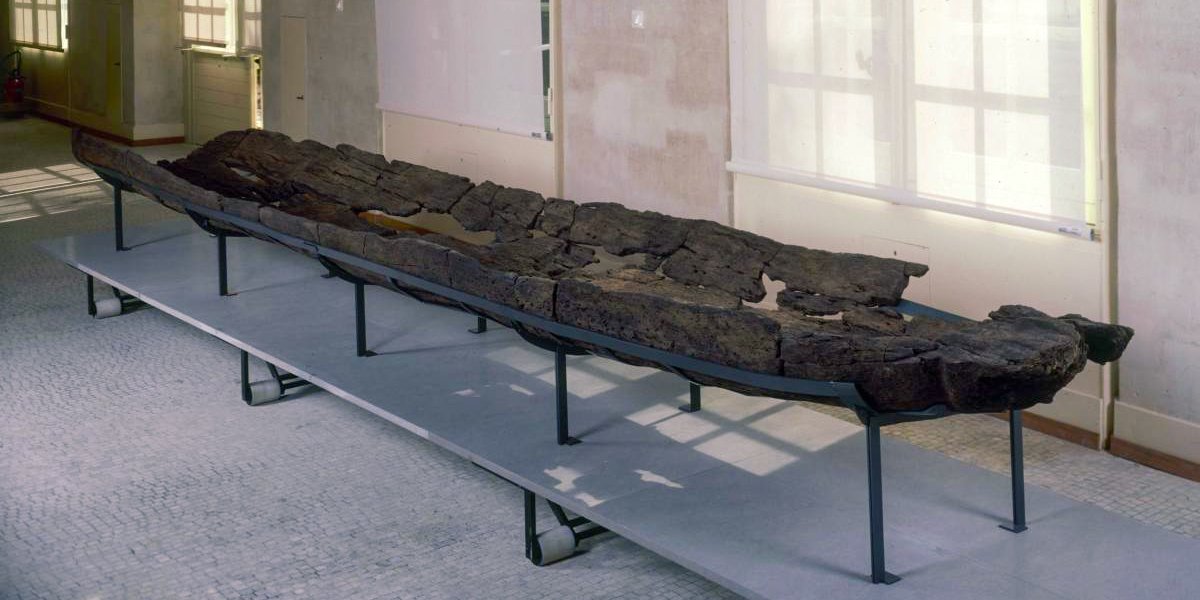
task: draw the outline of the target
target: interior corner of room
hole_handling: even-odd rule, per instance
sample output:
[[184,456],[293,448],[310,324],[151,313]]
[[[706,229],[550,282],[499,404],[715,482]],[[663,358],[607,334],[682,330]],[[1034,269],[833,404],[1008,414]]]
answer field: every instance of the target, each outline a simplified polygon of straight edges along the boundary
[[[880,3],[765,2],[761,0],[701,0],[684,3],[582,0],[414,3],[244,0],[223,17],[224,38],[205,41],[200,33],[175,1],[112,0],[70,3],[65,33],[63,51],[22,47],[28,94],[36,113],[136,144],[173,141],[201,142],[222,131],[257,125],[330,144],[347,143],[394,158],[579,201],[619,201],[631,207],[718,221],[793,244],[900,258],[930,265],[930,273],[909,285],[909,298],[975,318],[1005,303],[1133,325],[1138,336],[1118,366],[1090,367],[1051,404],[1035,408],[1046,429],[1099,448],[1117,444],[1200,464],[1200,380],[1191,367],[1200,356],[1200,331],[1190,318],[1196,211],[1189,210],[1189,145],[1149,124],[1195,120],[1181,97],[1164,94],[1165,81],[1194,93],[1200,86],[1174,75],[1200,55],[1200,47],[1175,26],[1177,10],[1195,17],[1196,9],[1180,0],[1152,4],[1081,0],[1076,9],[1040,16],[1055,23],[1055,35],[1037,31],[997,53],[961,25],[984,18],[927,2],[922,11],[895,8],[861,28],[848,27]],[[921,71],[923,52],[964,57],[959,71]],[[440,23],[470,12],[469,25],[436,39],[414,23]],[[11,46],[10,0],[3,1],[0,49]],[[1011,142],[1031,135],[1043,141],[1032,160]],[[1147,38],[1166,36],[1182,50],[1174,54]],[[824,30],[813,7],[838,14]],[[778,27],[803,28],[805,36],[781,39]],[[526,52],[501,53],[516,35]],[[1053,95],[1083,100],[1070,106],[1046,100]],[[900,85],[872,87],[868,75]],[[904,41],[922,31],[924,46]],[[1078,138],[1076,145],[1059,143],[1060,134]],[[473,26],[502,20],[506,28]],[[829,68],[812,70],[815,55]],[[1017,18],[1002,11],[986,18]]]

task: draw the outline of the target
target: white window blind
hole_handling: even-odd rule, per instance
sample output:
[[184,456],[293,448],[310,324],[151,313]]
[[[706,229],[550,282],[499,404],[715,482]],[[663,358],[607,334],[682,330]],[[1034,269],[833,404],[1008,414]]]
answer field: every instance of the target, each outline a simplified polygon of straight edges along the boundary
[[543,81],[542,6],[538,0],[382,0],[375,2],[379,79],[379,106],[384,110],[525,135],[544,136],[546,127]]
[[227,8],[227,0],[181,0],[181,9],[183,40],[187,42],[216,46],[224,46],[228,45]]
[[240,40],[243,50],[262,51],[262,15],[261,0],[240,0],[240,15],[241,29]]
[[11,6],[11,33],[13,42],[20,45],[53,50],[63,50],[62,35],[66,0],[13,0]]
[[1099,170],[1097,0],[734,0],[730,4],[733,129],[732,171],[1032,227],[1088,236],[1096,220]]

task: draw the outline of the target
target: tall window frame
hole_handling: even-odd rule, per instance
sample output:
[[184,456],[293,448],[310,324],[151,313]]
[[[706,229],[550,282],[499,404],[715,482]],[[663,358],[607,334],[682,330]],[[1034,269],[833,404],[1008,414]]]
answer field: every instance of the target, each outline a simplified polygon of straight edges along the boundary
[[66,49],[67,0],[11,0],[9,4],[10,30],[11,42],[16,46],[61,52]]
[[179,0],[180,36],[182,46],[191,50],[240,55],[260,55],[262,51],[262,32],[263,0]]
[[[1104,226],[1104,191],[1102,57],[1104,6],[1096,0],[1076,0],[1063,4],[969,0],[950,2],[911,0],[799,0],[793,1],[729,0],[732,156],[727,168],[732,172],[1020,226],[1094,239]],[[991,15],[1018,5],[1039,9],[1049,15],[1043,30],[1031,32],[1044,40],[1042,64],[1022,64],[1022,49],[1003,48],[997,63],[995,46],[1023,44],[1028,37],[1002,29],[1023,24],[1019,17],[1006,20]],[[774,52],[767,38],[781,31],[796,31],[791,54]],[[953,6],[967,13],[930,27],[929,6]],[[769,7],[802,5],[801,18],[789,24]],[[1026,68],[1044,87],[1038,93],[1024,93]],[[1041,132],[1024,124],[1050,119]],[[856,160],[854,152],[872,153],[871,159]],[[943,111],[933,117],[918,110]],[[821,160],[833,156],[832,168]],[[823,43],[822,34],[837,32]]]

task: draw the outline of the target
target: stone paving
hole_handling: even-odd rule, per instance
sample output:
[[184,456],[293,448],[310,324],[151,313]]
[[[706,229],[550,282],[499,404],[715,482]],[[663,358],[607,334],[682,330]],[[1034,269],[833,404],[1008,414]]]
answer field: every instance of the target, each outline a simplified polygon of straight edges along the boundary
[[[670,599],[735,597],[718,586],[620,538],[606,534],[584,543],[585,553],[557,565],[538,569],[522,557],[520,491],[465,461],[329,395],[312,391],[293,401],[249,409],[238,398],[237,351],[223,343],[152,309],[98,322],[85,315],[83,276],[30,248],[35,239],[110,228],[110,206],[99,189],[85,188],[59,193],[43,204],[8,197],[0,211],[0,599],[219,598],[657,598]],[[1027,430],[1027,481],[1182,534],[1200,538],[1200,485]],[[1006,424],[987,416],[963,416],[890,428],[887,433],[993,471],[1007,470]],[[126,204],[129,223],[150,222],[173,214],[136,197]],[[19,213],[37,217],[6,223],[4,215]],[[815,408],[847,418],[843,411]]]

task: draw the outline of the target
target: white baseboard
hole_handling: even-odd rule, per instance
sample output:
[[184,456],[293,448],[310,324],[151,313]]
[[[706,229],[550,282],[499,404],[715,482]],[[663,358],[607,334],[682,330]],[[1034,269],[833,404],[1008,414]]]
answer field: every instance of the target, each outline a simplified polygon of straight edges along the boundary
[[549,197],[555,194],[557,187],[557,174],[554,142],[437,120],[384,111],[382,118],[383,154],[390,159],[397,159],[447,171],[479,181],[490,180],[502,185],[533,190]]
[[1103,445],[1105,434],[1103,424],[1104,404],[1102,398],[1070,389],[1063,389],[1056,397],[1053,403],[1038,405],[1032,408],[1028,412],[1062,423],[1097,434],[1097,438]]
[[1115,405],[1114,414],[1114,438],[1191,462],[1200,464],[1200,423],[1195,423],[1118,401]]

